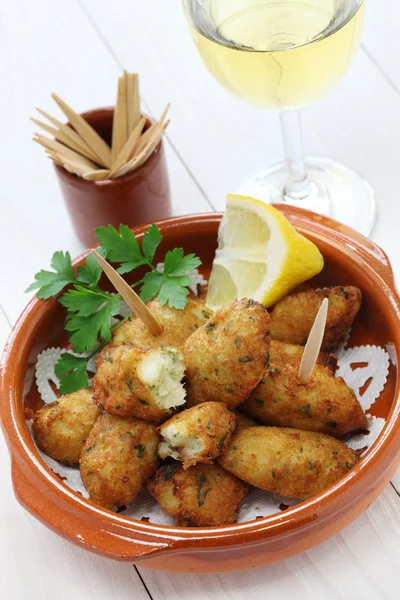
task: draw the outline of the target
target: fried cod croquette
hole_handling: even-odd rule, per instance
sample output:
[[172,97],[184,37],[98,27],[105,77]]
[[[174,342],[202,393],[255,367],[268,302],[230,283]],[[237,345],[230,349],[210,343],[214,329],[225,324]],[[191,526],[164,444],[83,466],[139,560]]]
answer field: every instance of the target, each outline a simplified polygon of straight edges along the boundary
[[[270,362],[277,365],[281,364],[283,365],[297,363],[301,361],[304,350],[304,346],[291,344],[277,340],[271,339],[270,348]],[[335,372],[337,365],[337,358],[333,353],[320,352],[316,363],[328,368],[333,372]]]
[[252,300],[242,299],[217,310],[211,319],[186,340],[183,351],[186,368],[187,394],[187,405],[191,406],[208,401],[224,402],[232,409],[238,406],[250,393],[258,383],[263,375],[269,358],[269,349],[270,343],[268,334],[269,314],[259,303]]
[[64,396],[40,409],[33,418],[33,432],[37,445],[45,454],[58,461],[71,466],[79,466],[79,458],[86,440],[95,422],[100,415],[100,411],[93,402],[91,392],[85,388],[71,394]]
[[126,342],[118,346],[108,345],[101,353],[97,360],[97,373],[93,379],[93,400],[103,411],[120,416],[133,416],[147,420],[159,422],[167,418],[173,408],[180,406],[185,403],[185,391],[181,381],[184,374],[184,368],[183,357],[175,348],[163,347],[145,350],[134,347],[131,343]]
[[165,514],[175,517],[177,525],[199,527],[225,525],[236,523],[239,509],[248,490],[248,485],[216,464],[209,465],[203,464],[198,464],[185,470],[177,463],[161,467],[157,472],[155,477],[148,485],[149,491],[157,500]]
[[258,425],[257,421],[246,414],[243,413],[238,410],[235,410],[234,413],[236,421],[236,430],[243,429],[248,427],[252,427]]
[[168,456],[183,462],[183,468],[185,469],[197,463],[211,463],[220,453],[228,442],[236,427],[235,415],[229,410],[225,404],[218,402],[207,402],[188,409],[176,415],[159,427],[159,431],[163,439],[158,451],[160,457],[164,459]]
[[171,346],[181,350],[183,345],[187,338],[208,320],[212,315],[213,311],[205,307],[204,300],[195,300],[189,297],[185,308],[179,310],[166,305],[161,306],[158,300],[151,300],[146,304],[158,322],[162,325],[164,330],[160,336],[154,337],[143,322],[138,318],[133,315],[130,319],[124,322],[115,332],[113,337],[112,344],[119,345],[124,342],[129,342],[135,346],[143,349],[147,349],[162,346]]
[[300,383],[298,377],[299,363],[291,365],[271,365],[267,372],[259,384],[241,406],[242,410],[264,424],[293,428],[324,433],[335,437],[339,437],[351,432],[367,429],[367,420],[363,410],[352,389],[348,387],[341,377],[337,378],[327,369],[317,364],[310,379],[306,384]]
[[123,418],[103,413],[97,420],[87,440],[81,455],[80,464],[80,470],[83,483],[92,501],[102,507],[110,509],[114,506],[131,504],[140,491],[145,481],[155,473],[157,466],[157,450],[160,439],[156,425],[136,418]]
[[288,428],[258,426],[240,430],[233,435],[229,443],[217,460],[223,468],[250,484],[267,491],[300,500],[304,500],[326,489],[353,468],[358,461],[356,452],[337,439],[323,434]]
[[321,349],[326,352],[330,352],[337,348],[344,339],[347,331],[352,324],[360,308],[362,297],[359,288],[352,286],[335,286],[291,294],[276,304],[271,313],[270,330],[271,338],[293,344],[305,345],[316,316],[324,298],[328,298],[329,304],[325,332]]

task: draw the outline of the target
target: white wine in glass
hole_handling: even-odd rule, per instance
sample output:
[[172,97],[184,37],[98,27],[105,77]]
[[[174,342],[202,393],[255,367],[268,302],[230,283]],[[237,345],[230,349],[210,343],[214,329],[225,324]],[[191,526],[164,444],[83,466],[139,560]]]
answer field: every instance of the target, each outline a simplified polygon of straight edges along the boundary
[[222,85],[245,101],[261,108],[278,109],[280,113],[286,158],[285,164],[279,163],[252,177],[239,191],[264,199],[269,202],[284,202],[330,215],[367,234],[372,228],[375,218],[375,202],[372,190],[363,177],[341,164],[328,159],[314,158],[304,161],[299,109],[314,103],[336,86],[354,59],[362,36],[365,8],[365,0],[183,0],[193,39],[208,69]]

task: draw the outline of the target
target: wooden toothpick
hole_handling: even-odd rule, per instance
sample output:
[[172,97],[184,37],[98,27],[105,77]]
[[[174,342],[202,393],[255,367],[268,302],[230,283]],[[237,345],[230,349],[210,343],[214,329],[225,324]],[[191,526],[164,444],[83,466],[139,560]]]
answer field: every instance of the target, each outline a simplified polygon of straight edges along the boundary
[[140,137],[144,126],[146,121],[145,117],[142,117],[130,135],[127,141],[117,157],[114,165],[109,177],[113,177],[114,175],[126,161],[130,160],[132,152]]
[[127,73],[127,108],[128,130],[128,136],[131,134],[139,122],[141,117],[140,106],[139,88],[138,73]]
[[139,79],[137,73],[129,73],[125,71],[119,79],[117,98],[113,119],[112,141],[111,148],[106,142],[88,122],[57,95],[53,93],[52,97],[69,121],[68,126],[39,108],[38,112],[51,124],[32,117],[33,122],[53,137],[49,138],[39,133],[35,134],[34,141],[45,147],[50,157],[69,171],[89,181],[98,182],[121,177],[142,166],[154,151],[161,139],[169,123],[166,117],[170,104],[166,106],[159,120],[155,122],[145,131],[146,118],[142,116],[140,108]]
[[299,370],[298,376],[301,383],[306,384],[309,380],[315,367],[321,347],[326,324],[328,309],[328,300],[326,297],[322,303],[316,317],[306,344],[304,350]]
[[98,162],[107,168],[111,168],[111,149],[108,145],[89,124],[89,123],[78,114],[53,92],[52,97],[67,117],[74,128],[95,154],[99,158]]
[[95,163],[57,141],[46,137],[40,134],[35,134],[33,140],[41,145],[47,149],[53,151],[57,153],[62,157],[70,161],[71,160],[89,168],[86,170],[95,170],[99,168]]
[[50,131],[43,122],[32,118],[33,121],[49,133],[51,133],[61,142],[80,153],[84,156],[96,162],[97,158],[87,145],[75,130],[65,125],[41,109],[35,109],[55,126],[54,130],[58,132],[57,137],[55,133]]
[[92,249],[92,253],[93,253],[105,274],[128,305],[142,321],[153,335],[156,336],[160,335],[163,331],[163,327],[158,322],[146,305],[118,273],[99,253]]
[[110,170],[106,169],[100,169],[88,172],[87,172],[82,176],[84,180],[95,181],[103,181],[108,179],[110,174]]
[[113,169],[116,165],[116,160],[127,140],[129,136],[128,129],[127,98],[127,75],[125,71],[123,76],[118,79],[118,87],[117,96],[113,119],[112,140],[111,153],[112,151],[112,160],[111,165]]

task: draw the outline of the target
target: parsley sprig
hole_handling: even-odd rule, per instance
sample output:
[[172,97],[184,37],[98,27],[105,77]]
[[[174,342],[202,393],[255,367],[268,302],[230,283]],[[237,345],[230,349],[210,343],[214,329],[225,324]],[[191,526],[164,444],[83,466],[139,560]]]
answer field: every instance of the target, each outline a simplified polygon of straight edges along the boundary
[[[75,274],[69,252],[56,251],[53,256],[51,262],[52,271],[42,270],[35,275],[35,280],[26,291],[38,290],[37,297],[46,300],[59,294],[67,287],[70,288],[59,297],[59,301],[67,310],[65,328],[74,353],[85,353],[85,356],[79,356],[66,352],[62,353],[55,370],[56,374],[60,379],[60,392],[65,395],[89,385],[87,370],[89,359],[102,349],[111,339],[113,331],[121,325],[121,321],[112,328],[110,319],[120,313],[121,295],[102,290],[99,285],[102,271],[94,256],[89,254],[84,265],[78,266]],[[140,267],[149,268],[143,278],[131,286],[140,287],[139,294],[144,302],[152,298],[157,298],[162,306],[166,304],[177,309],[183,309],[187,303],[188,289],[190,278],[187,273],[197,268],[201,263],[200,259],[193,254],[184,255],[183,248],[175,248],[165,254],[163,271],[158,270],[153,263],[156,252],[162,240],[162,236],[157,226],[153,224],[144,233],[141,246],[128,226],[121,224],[118,232],[113,226],[96,228],[96,236],[100,244],[99,252],[110,262],[119,263],[117,270],[121,274],[129,273]]]
[[100,243],[103,254],[109,261],[121,263],[117,270],[121,275],[130,272],[141,266],[146,266],[150,269],[136,285],[141,285],[140,294],[141,299],[145,302],[153,297],[157,297],[161,305],[168,304],[172,308],[183,309],[187,302],[188,291],[187,287],[190,283],[190,278],[185,274],[195,269],[201,264],[200,259],[192,253],[185,256],[182,248],[176,248],[166,253],[164,260],[164,268],[163,272],[158,271],[153,262],[156,251],[162,239],[162,235],[156,225],[152,224],[144,234],[141,249],[132,231],[125,225],[120,225],[119,232],[113,226],[103,227],[96,229],[96,236]]

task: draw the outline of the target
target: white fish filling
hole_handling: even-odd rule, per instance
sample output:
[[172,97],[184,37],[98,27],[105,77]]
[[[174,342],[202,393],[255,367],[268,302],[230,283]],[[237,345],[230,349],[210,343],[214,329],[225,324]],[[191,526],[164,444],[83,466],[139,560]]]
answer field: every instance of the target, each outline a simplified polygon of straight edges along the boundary
[[175,459],[185,458],[186,459],[194,459],[200,456],[204,450],[204,443],[198,438],[186,433],[186,424],[181,422],[164,427],[161,431],[164,441],[160,443],[158,452],[161,458],[164,458],[170,456]]
[[183,356],[176,349],[169,347],[161,347],[151,351],[142,358],[137,367],[137,373],[139,378],[144,384],[148,386],[156,401],[157,406],[164,409],[170,409],[184,404],[186,393],[183,386],[182,381],[184,374],[184,363]]

